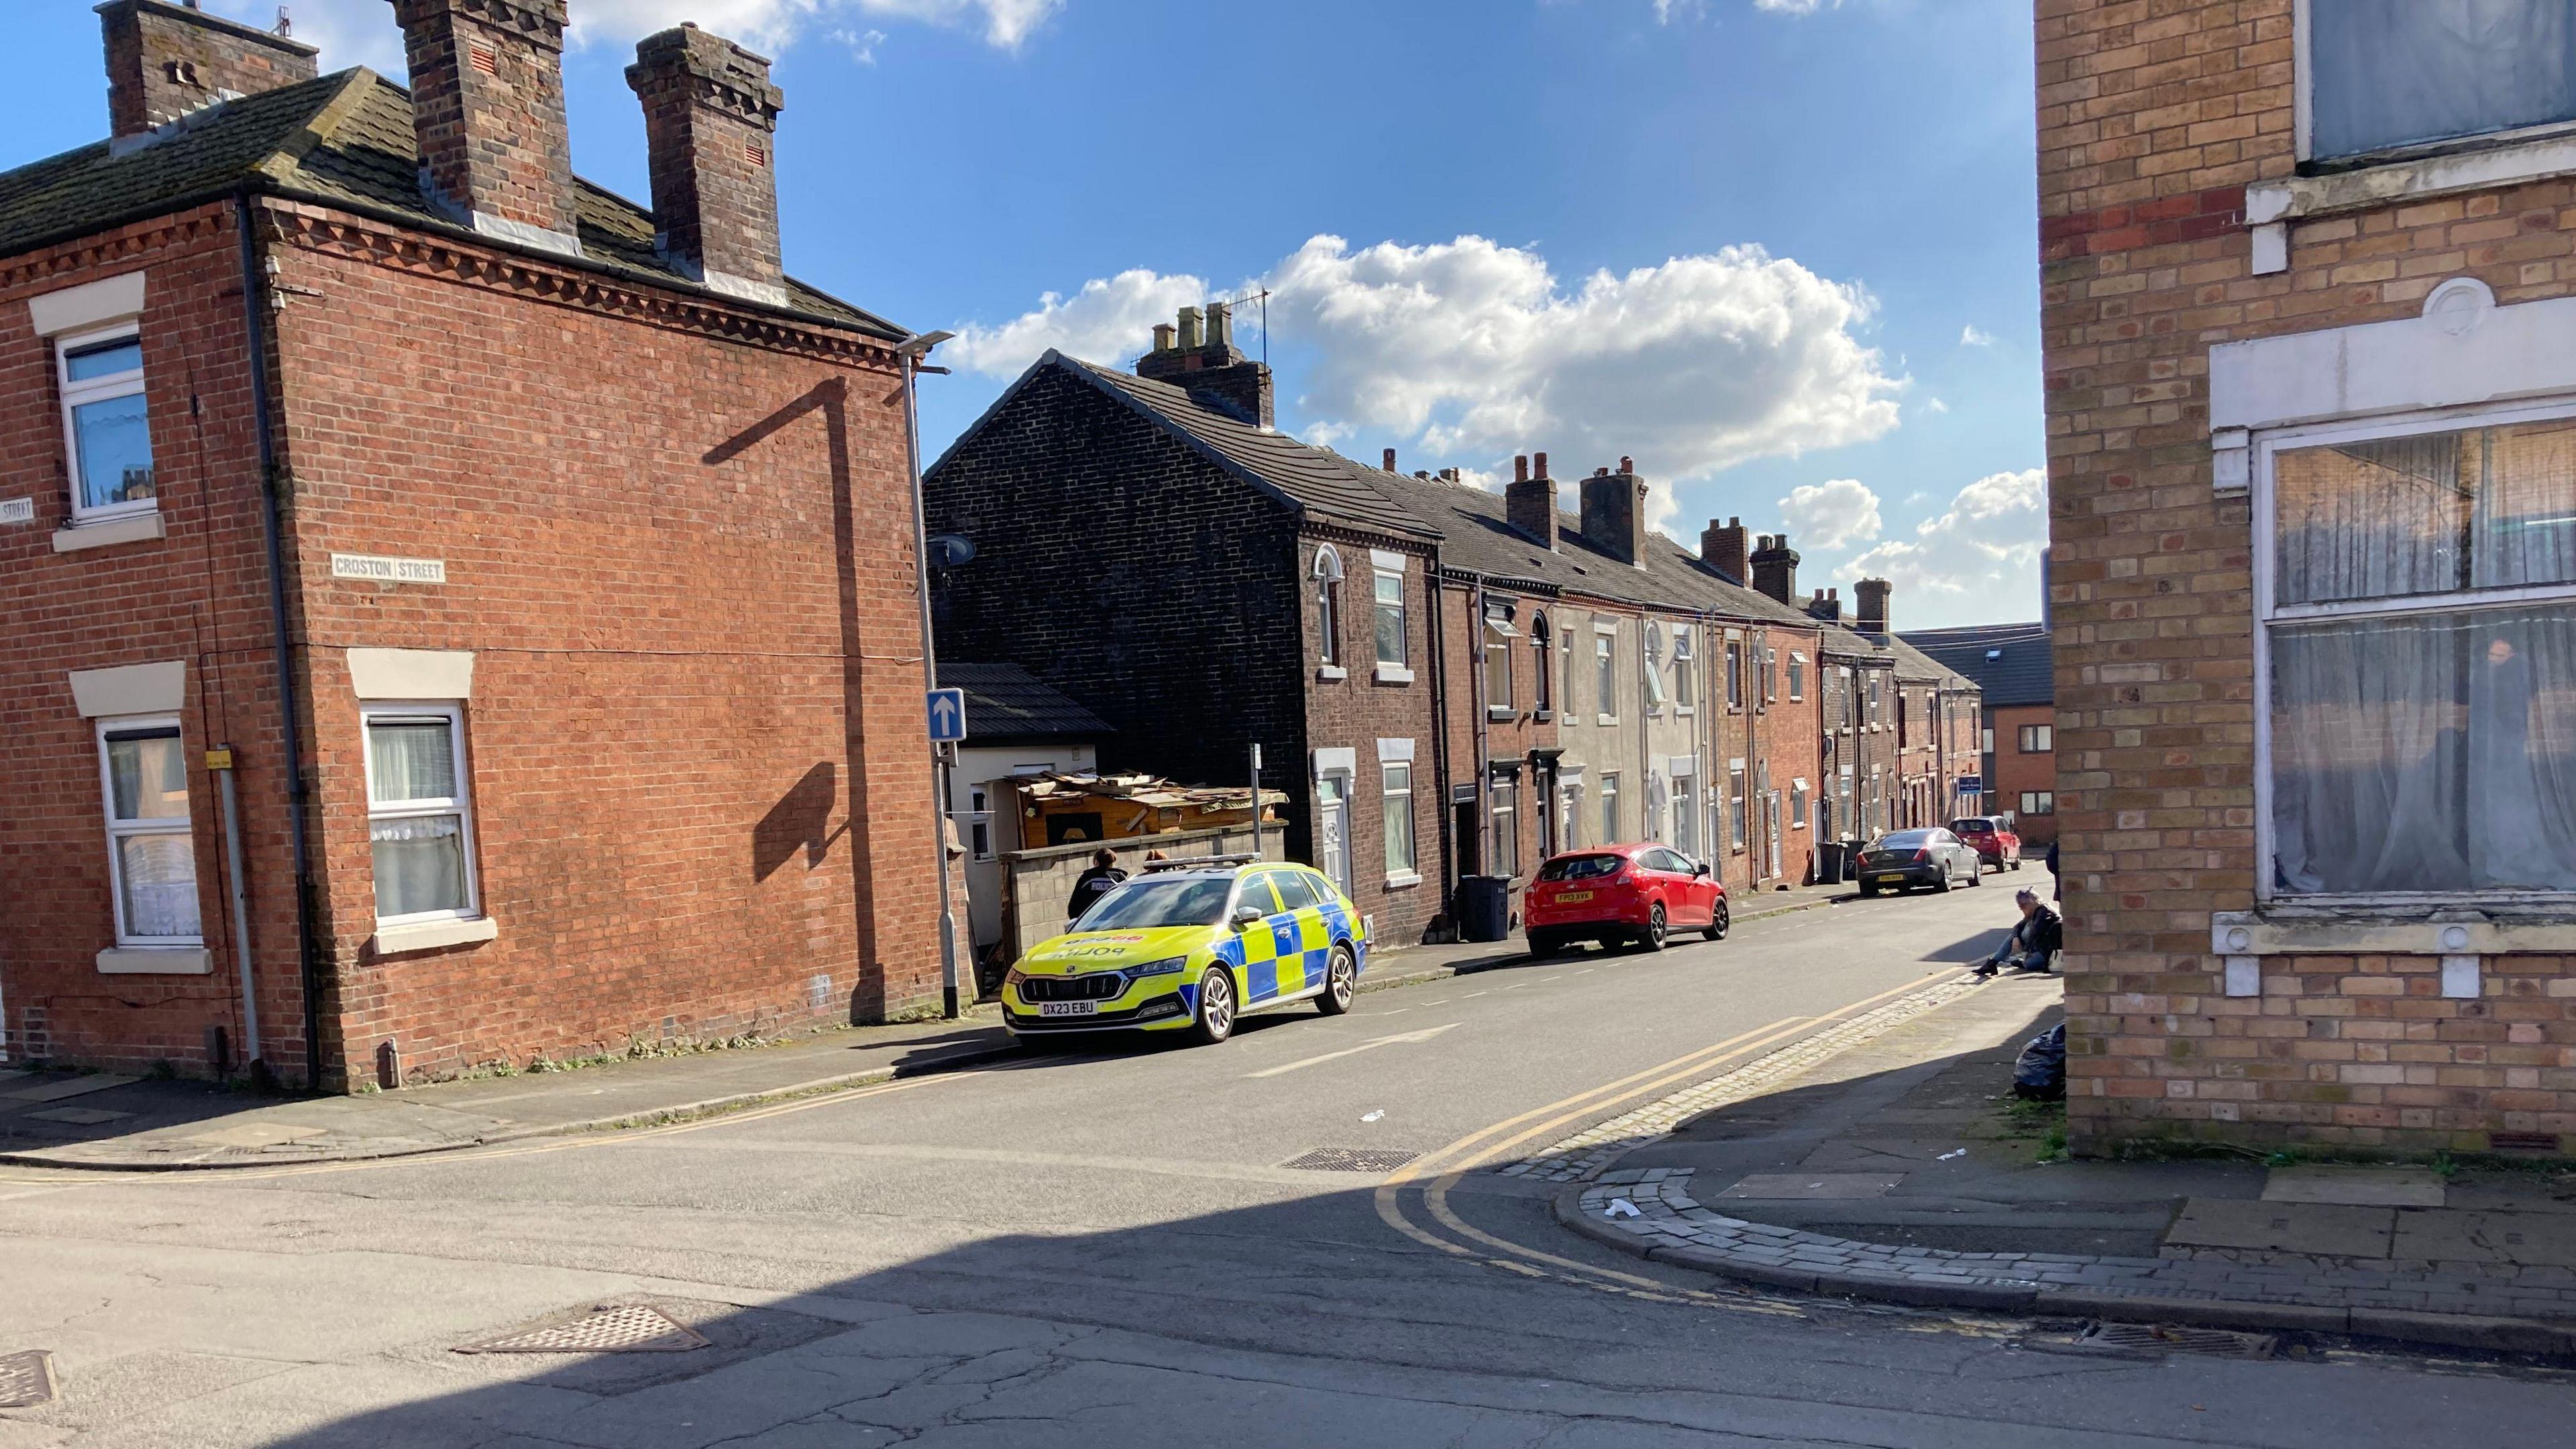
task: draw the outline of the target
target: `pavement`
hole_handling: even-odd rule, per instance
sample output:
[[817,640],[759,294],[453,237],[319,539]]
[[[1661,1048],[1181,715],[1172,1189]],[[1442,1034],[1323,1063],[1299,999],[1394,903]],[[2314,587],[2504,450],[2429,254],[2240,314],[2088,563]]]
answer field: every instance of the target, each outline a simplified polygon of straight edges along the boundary
[[[394,1091],[342,1096],[265,1096],[225,1084],[98,1073],[0,1071],[0,1164],[136,1171],[203,1170],[402,1157],[564,1134],[660,1125],[987,1062],[1017,1050],[987,1003],[957,1020],[836,1029],[753,1046],[423,1084]],[[1517,940],[1412,947],[1377,951],[1361,984],[1364,992],[1418,984],[1524,961],[1526,948]],[[1736,901],[1739,922],[1857,899],[1846,886],[1826,886],[1746,895]]]
[[391,1158],[153,1174],[0,1167],[0,1365],[50,1354],[41,1402],[0,1410],[0,1449],[806,1449],[900,1443],[930,1449],[1366,1445],[1525,1449],[1859,1445],[1936,1449],[2123,1449],[2220,1443],[2278,1449],[2558,1443],[2576,1409],[2576,1370],[2300,1339],[2268,1358],[2086,1345],[2066,1322],[1868,1303],[1730,1283],[1573,1236],[1552,1215],[1559,1184],[1509,1165],[1575,1160],[1555,1147],[1691,1091],[1705,1104],[1946,1018],[1960,961],[1993,945],[2011,908],[1996,891],[1865,902],[1748,921],[1726,942],[1504,962],[1361,999],[1349,1015],[1264,1014],[1216,1049],[1126,1043],[1031,1054],[665,1124]]
[[1787,1077],[1696,1111],[1669,1107],[1614,1158],[1593,1157],[1557,1199],[1559,1219],[1596,1241],[1740,1282],[1899,1303],[2262,1332],[2295,1330],[2544,1355],[2576,1354],[2576,1171],[2486,1166],[2446,1169],[2245,1159],[2124,1162],[2062,1160],[2062,1108],[2015,1107],[2009,1082],[2021,1044],[2060,1018],[2055,978],[2006,976],[1982,985],[1961,983],[1937,1009]]

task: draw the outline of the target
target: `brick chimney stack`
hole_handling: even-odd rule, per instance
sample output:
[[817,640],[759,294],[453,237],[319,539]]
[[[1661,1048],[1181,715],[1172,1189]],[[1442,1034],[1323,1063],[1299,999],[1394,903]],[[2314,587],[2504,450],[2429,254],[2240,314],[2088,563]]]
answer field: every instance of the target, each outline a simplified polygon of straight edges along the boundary
[[1785,534],[1761,536],[1759,545],[1750,556],[1751,586],[1758,592],[1782,604],[1796,607],[1796,571],[1802,556],[1790,548]]
[[[1382,471],[1393,473],[1397,471],[1398,459],[1397,449],[1391,447],[1383,448],[1382,461]],[[1158,334],[1164,329],[1158,328]]]
[[1887,579],[1864,579],[1856,583],[1856,631],[1868,635],[1885,635],[1888,631],[1888,608],[1892,585]]
[[1546,475],[1546,454],[1538,453],[1538,472],[1533,476],[1528,455],[1515,457],[1515,478],[1506,488],[1506,517],[1511,526],[1553,552],[1558,548],[1559,496],[1556,481]]
[[1167,343],[1163,327],[1155,330],[1156,347],[1137,362],[1136,375],[1185,388],[1199,404],[1268,430],[1274,422],[1272,373],[1267,365],[1250,359],[1233,345],[1230,304],[1211,303],[1203,314],[1196,306],[1178,309],[1177,335]]
[[1747,532],[1739,517],[1730,517],[1723,525],[1713,520],[1703,532],[1701,543],[1701,559],[1740,584],[1749,582]]
[[1645,567],[1646,541],[1645,503],[1648,485],[1633,472],[1633,464],[1623,457],[1623,470],[1615,473],[1605,467],[1580,482],[1579,513],[1582,533],[1589,543],[1622,562],[1641,568]]
[[112,0],[98,6],[105,52],[112,139],[134,138],[198,109],[235,96],[251,95],[316,78],[317,48],[204,12],[193,3],[182,5],[155,0]]
[[691,24],[650,35],[637,46],[637,60],[625,73],[644,110],[657,245],[666,257],[714,290],[774,305],[786,305],[771,143],[784,94],[769,81],[770,61]]
[[481,233],[520,244],[573,255],[580,254],[561,67],[566,19],[565,0],[391,0],[404,37],[424,191],[432,202]]
[[1811,616],[1829,623],[1839,624],[1841,620],[1841,606],[1836,588],[1815,590],[1813,597],[1805,609]]

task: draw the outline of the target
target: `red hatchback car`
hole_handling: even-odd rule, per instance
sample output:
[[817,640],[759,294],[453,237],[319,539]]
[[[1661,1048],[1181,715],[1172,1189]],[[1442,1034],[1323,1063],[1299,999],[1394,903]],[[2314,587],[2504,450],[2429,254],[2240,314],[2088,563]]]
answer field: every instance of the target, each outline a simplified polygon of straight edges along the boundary
[[1724,938],[1730,926],[1730,913],[1725,889],[1705,866],[1666,846],[1649,842],[1606,846],[1563,853],[1544,862],[1524,896],[1523,916],[1529,949],[1535,957],[1556,954],[1575,941],[1589,939],[1606,946],[1625,942],[1645,951],[1660,950],[1673,931],[1697,929],[1712,941]]
[[1976,850],[1982,867],[1990,864],[1999,872],[2006,869],[2017,870],[2021,868],[2021,840],[2003,816],[1965,817],[1950,822],[1950,828],[1963,842]]

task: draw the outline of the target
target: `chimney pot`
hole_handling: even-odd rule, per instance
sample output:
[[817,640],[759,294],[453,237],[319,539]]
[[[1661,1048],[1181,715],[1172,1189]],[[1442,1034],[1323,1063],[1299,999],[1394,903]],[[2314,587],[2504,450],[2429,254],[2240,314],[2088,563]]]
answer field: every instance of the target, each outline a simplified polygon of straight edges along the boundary
[[1398,471],[1397,464],[1398,456],[1396,448],[1388,447],[1383,450],[1382,471],[1393,473]]
[[1548,460],[1548,454],[1542,450],[1533,454],[1533,467],[1535,476],[1543,479],[1549,477]]
[[183,7],[158,0],[114,0],[99,7],[109,92],[112,138],[136,137],[223,98],[226,94],[251,95],[314,79],[318,73],[316,48],[247,25],[203,13],[192,0]]
[[687,24],[645,38],[625,76],[643,105],[657,243],[667,258],[714,290],[776,305],[786,304],[770,141],[784,97],[769,81],[770,61],[708,31]]
[[1731,518],[1722,524],[1713,520],[1703,532],[1700,551],[1702,560],[1739,583],[1749,583],[1749,573],[1746,532],[1739,519]]
[[1156,349],[1136,364],[1137,375],[1183,387],[1200,405],[1267,429],[1274,423],[1273,379],[1267,365],[1246,357],[1233,346],[1230,304],[1210,303],[1204,312],[1196,306],[1179,308],[1176,328],[1156,327]]
[[1580,485],[1579,506],[1582,534],[1593,546],[1634,567],[1646,566],[1645,485],[1628,475],[1612,475],[1605,466]]
[[1514,456],[1515,482],[1527,482],[1530,477],[1530,460],[1526,454]]
[[1618,472],[1625,474],[1633,474],[1635,470],[1633,458],[1623,454],[1619,461]]
[[561,68],[566,22],[565,0],[393,0],[396,19],[403,29],[424,187],[432,202],[484,234],[568,254],[580,253]]

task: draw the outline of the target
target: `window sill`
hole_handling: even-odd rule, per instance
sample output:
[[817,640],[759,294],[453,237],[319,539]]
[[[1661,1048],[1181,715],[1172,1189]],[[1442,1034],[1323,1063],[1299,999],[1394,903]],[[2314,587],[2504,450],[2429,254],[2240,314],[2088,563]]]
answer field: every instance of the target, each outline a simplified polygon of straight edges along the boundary
[[1540,723],[1552,722],[1555,717],[1554,712],[1547,708],[1539,708],[1533,712],[1533,720]]
[[1517,711],[1510,706],[1495,706],[1489,705],[1487,709],[1487,717],[1489,721],[1502,722],[1507,722],[1517,718]]
[[1338,682],[1348,679],[1348,670],[1344,667],[1331,664],[1323,664],[1316,669],[1316,679],[1321,682]]
[[498,935],[497,921],[487,916],[473,919],[438,920],[379,927],[370,942],[372,953],[379,957],[492,941]]
[[1390,890],[1417,887],[1422,883],[1423,878],[1418,872],[1403,872],[1388,874],[1384,879],[1384,887]]
[[1620,721],[1618,716],[1609,714],[1601,714],[1596,717],[1596,724],[1600,726],[1617,726]]
[[2576,174],[2576,137],[2561,135],[2440,155],[2405,159],[2318,176],[2288,178],[2248,186],[2245,198],[2244,223],[2253,226],[2395,205],[2457,193]]
[[59,554],[129,543],[161,540],[165,535],[162,515],[156,510],[89,523],[78,524],[57,530],[52,537],[52,549]]
[[1684,705],[1675,707],[1675,714],[1680,717],[1695,717],[1698,711],[1695,706]]
[[211,953],[208,949],[185,947],[121,947],[99,951],[96,957],[96,969],[103,974],[209,974],[211,970]]
[[1381,663],[1376,666],[1373,677],[1376,682],[1383,684],[1409,684],[1413,682],[1414,676],[1413,671],[1407,666],[1393,664]]
[[2311,904],[2274,903],[2250,912],[2216,912],[2211,917],[2212,952],[2220,956],[2317,955],[2467,955],[2576,953],[2576,900],[2503,907],[2491,902],[2483,908],[2467,904],[2413,906],[2364,901],[2340,902],[2319,900]]

